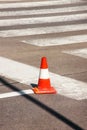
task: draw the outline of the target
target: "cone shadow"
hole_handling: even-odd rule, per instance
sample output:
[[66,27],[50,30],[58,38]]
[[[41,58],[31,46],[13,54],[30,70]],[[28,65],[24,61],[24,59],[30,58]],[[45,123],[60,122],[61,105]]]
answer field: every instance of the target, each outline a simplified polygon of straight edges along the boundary
[[31,83],[30,86],[31,84],[32,88],[34,88],[38,86],[37,84]]
[[[22,94],[23,97],[28,100],[40,107],[40,108],[44,110],[56,118],[69,126],[75,130],[85,130],[79,126],[78,125],[67,118],[53,109],[44,104],[33,97],[24,93],[21,93],[21,90],[22,89],[20,89],[15,86],[11,84],[3,78],[0,77],[0,82],[4,85],[12,90],[20,93],[21,94]],[[35,85],[37,84],[32,84]]]

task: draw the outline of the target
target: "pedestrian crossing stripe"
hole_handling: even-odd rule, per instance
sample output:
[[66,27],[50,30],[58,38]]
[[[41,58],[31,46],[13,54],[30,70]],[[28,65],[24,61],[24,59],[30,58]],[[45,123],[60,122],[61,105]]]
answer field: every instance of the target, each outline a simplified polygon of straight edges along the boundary
[[[12,8],[13,9],[13,8],[23,8],[23,7],[26,7],[27,8],[27,7],[38,7],[39,5],[41,8],[42,6],[55,6],[55,5],[61,5],[62,4],[63,5],[63,4],[71,4],[76,2],[77,3],[77,2],[83,3],[81,0],[69,0],[69,1],[66,1],[67,0],[41,1],[41,2],[39,1],[39,2],[21,2],[21,3],[19,3],[17,2],[17,3],[3,3],[3,4],[0,4],[0,9]],[[85,2],[84,3],[85,3]]]
[[[0,2],[11,2],[11,0],[0,0]],[[22,1],[20,0],[14,0],[14,2],[18,1]]]
[[[4,76],[13,80],[15,80],[21,83],[23,83],[29,85],[32,83],[37,84],[38,80],[37,82],[39,75],[39,69],[35,67],[21,63],[14,61],[13,60],[2,57],[0,57],[0,75],[3,76]],[[63,76],[61,76],[57,74],[49,72],[50,77],[51,81],[51,83],[55,88],[58,92],[58,94],[59,94],[72,99],[79,100],[87,99],[87,83],[83,82],[73,79]],[[1,95],[0,95],[1,98],[3,96]]]
[[63,45],[70,44],[83,43],[84,45],[84,42],[87,42],[87,35],[74,35],[76,36],[71,36],[61,37],[57,37],[53,38],[55,37],[51,38],[47,38],[41,39],[43,38],[39,39],[34,39],[24,40],[21,42],[25,43],[38,46],[50,46]]
[[87,48],[82,48],[84,49],[77,49],[71,50],[63,51],[63,53],[70,54],[75,56],[79,56],[83,58],[86,58],[87,60]]
[[82,20],[87,19],[87,14],[75,14],[73,15],[72,13],[71,15],[57,16],[40,17],[26,18],[12,19],[8,19],[0,20],[0,27],[5,26],[3,27],[8,26],[20,25],[24,25],[27,24],[25,25],[36,24],[42,24],[46,23],[61,22],[74,21],[78,20]]
[[51,26],[46,27],[30,28],[22,29],[8,30],[0,31],[0,37],[13,37],[20,36],[24,36],[31,35],[29,36],[34,35],[44,34],[55,33],[59,33],[72,31],[76,31],[87,30],[87,24],[77,24],[75,25],[67,25],[57,26],[53,26],[49,27]]
[[12,97],[23,95],[28,94],[33,94],[34,92],[30,89],[26,90],[22,90],[17,92],[9,92],[0,94],[0,99]]
[[0,17],[9,16],[13,16],[11,17],[16,16],[23,16],[26,15],[24,16],[28,15],[26,16],[31,15],[39,15],[46,14],[44,15],[49,14],[59,13],[57,14],[62,13],[66,13],[73,12],[71,13],[75,12],[79,11],[77,12],[82,11],[87,11],[87,6],[85,5],[80,6],[82,7],[77,6],[73,7],[69,7],[57,8],[53,8],[49,9],[51,8],[47,9],[40,9],[34,10],[36,9],[28,10],[14,11],[2,11],[4,12],[0,11]]

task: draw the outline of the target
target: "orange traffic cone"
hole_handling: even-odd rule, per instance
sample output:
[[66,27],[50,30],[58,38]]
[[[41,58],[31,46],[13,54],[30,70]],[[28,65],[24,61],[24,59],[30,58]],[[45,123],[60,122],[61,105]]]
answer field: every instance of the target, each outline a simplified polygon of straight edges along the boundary
[[40,69],[40,73],[39,77],[38,86],[33,88],[34,93],[39,94],[51,94],[56,93],[56,91],[52,86],[51,88],[50,82],[48,70],[48,66],[47,62],[46,57],[42,57]]

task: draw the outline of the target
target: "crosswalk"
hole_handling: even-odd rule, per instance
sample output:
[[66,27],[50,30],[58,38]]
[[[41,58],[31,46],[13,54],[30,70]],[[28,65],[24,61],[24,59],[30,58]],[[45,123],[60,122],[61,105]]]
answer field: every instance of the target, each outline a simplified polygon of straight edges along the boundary
[[[1,38],[6,37],[16,37],[29,36],[29,39],[27,40],[22,41],[22,42],[34,45],[41,46],[47,46],[69,44],[85,42],[87,42],[87,32],[86,34],[87,28],[87,2],[79,0],[72,0],[68,1],[64,0],[60,1],[61,0],[54,0],[56,1],[29,2],[3,3],[0,4],[0,36]],[[39,38],[37,39],[32,39],[31,36],[36,36],[34,35],[38,35]],[[48,34],[56,34],[56,37],[52,36],[51,39],[48,35]],[[42,39],[41,35],[47,35],[47,36],[43,38]],[[68,33],[68,35],[63,35],[63,33]],[[44,39],[45,43],[43,41]],[[21,25],[21,29],[20,27]],[[79,33],[80,31],[80,35]],[[61,37],[60,35],[61,33]]]
[[[11,38],[24,37],[24,41],[23,38],[20,42],[37,46],[52,46],[56,45],[57,46],[61,45],[76,44],[82,43],[83,44],[87,42],[87,3],[86,1],[78,0],[53,0],[55,1],[50,0],[52,1],[32,2],[19,2],[1,3],[0,6],[0,38]],[[0,75],[5,76],[12,79],[22,83],[29,84],[32,82],[36,83],[36,77],[38,77],[37,72],[38,74],[38,68],[37,68],[20,63],[11,60],[6,58],[0,57]],[[64,77],[61,76],[50,72],[53,84],[61,95],[78,100],[87,99],[87,84],[76,80]],[[86,48],[81,49],[64,51],[62,52],[68,54],[82,57],[87,59],[87,48]],[[57,79],[59,79],[60,80],[63,87],[63,90],[59,87]],[[30,71],[32,76],[33,76],[34,73],[34,77],[29,77],[29,76]],[[27,93],[28,93],[32,92],[31,91],[30,89]],[[12,95],[17,95],[17,93],[11,94]],[[3,96],[7,96],[5,95],[1,95],[1,99]],[[17,71],[18,68],[18,73],[15,74]],[[8,66],[3,66],[6,64]]]

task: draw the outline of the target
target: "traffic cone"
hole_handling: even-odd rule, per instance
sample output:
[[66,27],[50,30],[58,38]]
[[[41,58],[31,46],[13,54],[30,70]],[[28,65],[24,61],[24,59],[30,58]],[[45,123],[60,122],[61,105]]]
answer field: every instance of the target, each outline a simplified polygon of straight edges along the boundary
[[52,94],[56,93],[56,90],[52,87],[51,86],[49,76],[48,70],[48,66],[47,62],[46,57],[42,57],[41,62],[40,71],[38,83],[38,86],[33,88],[34,93],[39,94]]

